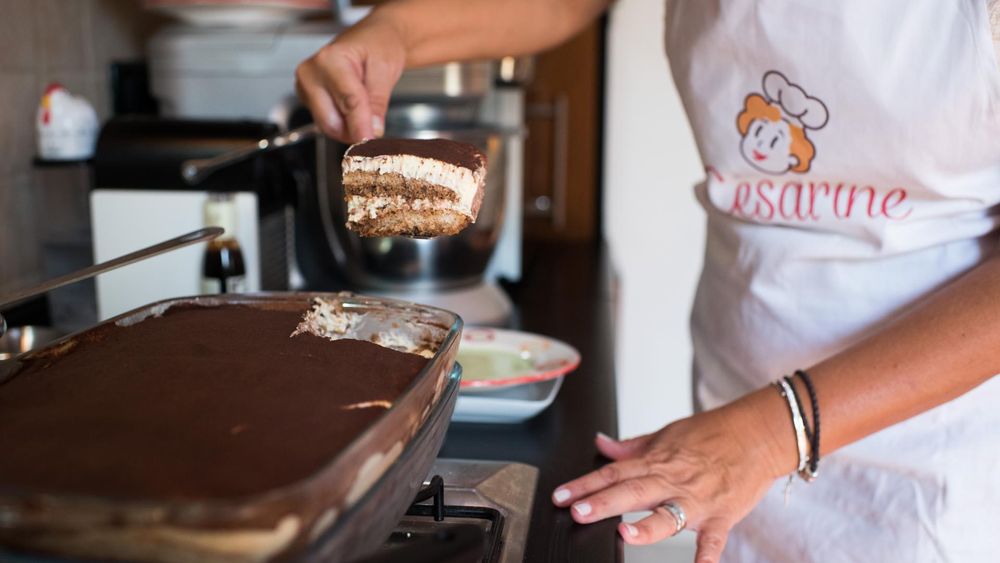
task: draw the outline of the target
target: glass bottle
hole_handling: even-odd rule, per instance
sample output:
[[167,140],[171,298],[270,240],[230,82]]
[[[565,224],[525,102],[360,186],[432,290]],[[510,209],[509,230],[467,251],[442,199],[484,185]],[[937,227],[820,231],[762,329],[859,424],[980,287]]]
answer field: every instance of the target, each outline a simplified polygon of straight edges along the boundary
[[241,293],[246,291],[246,270],[242,251],[235,237],[237,225],[237,211],[235,197],[228,193],[210,193],[204,207],[204,225],[222,227],[226,232],[207,244],[203,261],[201,287],[201,294]]

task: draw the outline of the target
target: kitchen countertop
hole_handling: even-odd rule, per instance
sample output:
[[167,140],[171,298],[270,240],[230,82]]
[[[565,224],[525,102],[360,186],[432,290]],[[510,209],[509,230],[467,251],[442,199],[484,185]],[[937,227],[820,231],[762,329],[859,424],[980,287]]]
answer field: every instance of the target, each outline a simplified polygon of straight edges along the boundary
[[547,335],[569,342],[581,352],[582,360],[578,369],[568,375],[554,403],[537,417],[519,424],[489,424],[451,423],[441,457],[522,462],[538,467],[540,471],[525,553],[525,562],[578,563],[602,563],[621,562],[623,546],[616,529],[618,518],[584,526],[574,523],[567,510],[553,506],[549,496],[556,486],[604,464],[592,442],[597,430],[616,436],[617,424],[613,346],[611,271],[605,250],[594,243],[541,243],[525,247],[523,280],[506,288],[514,303],[514,317],[508,327]]
[[540,243],[525,246],[523,281],[507,288],[515,306],[514,318],[508,327],[551,336],[569,342],[581,352],[582,360],[578,369],[567,376],[563,386],[552,406],[536,417],[519,424],[491,424],[451,423],[441,457],[512,461],[535,465],[540,471],[525,554],[525,562],[545,562],[602,563],[623,561],[622,542],[618,535],[616,518],[584,526],[574,523],[568,511],[551,505],[550,494],[556,486],[605,464],[592,441],[597,430],[615,436],[617,432],[611,278],[611,270],[605,249],[592,243]]

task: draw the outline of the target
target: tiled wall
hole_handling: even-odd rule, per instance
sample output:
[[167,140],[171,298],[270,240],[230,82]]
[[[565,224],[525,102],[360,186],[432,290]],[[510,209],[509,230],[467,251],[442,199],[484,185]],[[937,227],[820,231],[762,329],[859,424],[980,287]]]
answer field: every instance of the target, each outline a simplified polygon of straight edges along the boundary
[[[109,116],[111,108],[108,68],[109,61],[140,58],[146,38],[163,20],[142,11],[140,0],[0,0],[0,291],[33,281],[44,274],[41,246],[43,235],[56,218],[79,213],[80,190],[85,189],[86,175],[68,170],[58,173],[36,170],[32,164],[35,148],[35,111],[42,92],[49,83],[56,81],[91,101],[102,120]],[[64,186],[52,186],[53,179]],[[58,189],[67,189],[63,198]]]

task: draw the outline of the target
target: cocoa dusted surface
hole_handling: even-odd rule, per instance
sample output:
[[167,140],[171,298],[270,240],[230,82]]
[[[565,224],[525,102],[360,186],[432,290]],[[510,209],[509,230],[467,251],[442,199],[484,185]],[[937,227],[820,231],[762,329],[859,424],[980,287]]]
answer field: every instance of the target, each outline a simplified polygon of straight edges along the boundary
[[471,144],[443,139],[416,139],[378,138],[354,145],[349,148],[345,156],[350,157],[372,157],[390,155],[408,155],[437,160],[473,170],[486,166],[486,156],[477,148]]
[[329,341],[309,334],[289,338],[302,312],[265,310],[242,306],[172,308],[164,315],[127,327],[105,327],[63,357],[33,361],[0,388],[0,489],[157,500],[239,497],[259,493],[306,478],[321,468],[385,411],[381,408],[343,409],[343,405],[372,400],[395,400],[426,364],[427,359],[356,340]]

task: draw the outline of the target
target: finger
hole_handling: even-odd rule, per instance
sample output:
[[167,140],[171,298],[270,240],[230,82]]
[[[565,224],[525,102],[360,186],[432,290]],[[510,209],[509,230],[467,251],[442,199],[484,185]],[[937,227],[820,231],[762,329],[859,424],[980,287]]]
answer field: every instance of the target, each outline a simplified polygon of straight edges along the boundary
[[313,118],[325,135],[345,142],[349,141],[346,134],[342,117],[336,108],[331,97],[316,74],[315,63],[310,60],[299,65],[296,70],[296,87],[299,97],[309,108],[312,114]]
[[630,512],[649,509],[662,503],[664,499],[676,494],[676,490],[661,476],[656,473],[643,477],[626,480],[579,500],[572,505],[572,516],[578,523],[589,523]]
[[[619,532],[624,540],[628,543],[636,545],[645,545],[658,542],[678,534],[677,521],[670,512],[660,506],[654,509],[651,515],[634,523],[620,523]],[[690,507],[692,502],[681,499],[673,499],[679,506]]]
[[625,440],[616,440],[602,433],[598,433],[595,438],[595,444],[602,455],[614,460],[621,460],[635,457],[644,452],[647,446],[655,434],[648,434],[639,436]]
[[599,469],[560,486],[554,491],[552,496],[554,503],[558,506],[567,506],[575,500],[582,498],[625,480],[642,477],[649,473],[649,464],[642,458],[607,464]]
[[400,71],[393,69],[390,65],[373,60],[369,60],[366,64],[365,75],[365,84],[368,94],[369,105],[372,115],[372,126],[374,136],[381,137],[384,133],[385,118],[392,90],[399,78]]
[[321,59],[323,71],[322,78],[327,89],[331,95],[335,106],[345,120],[349,141],[358,142],[366,139],[373,138],[372,117],[368,99],[368,93],[361,79],[363,70],[356,64],[340,54],[334,56],[326,55]]
[[715,518],[706,520],[699,528],[697,540],[696,555],[695,559],[696,563],[718,563],[720,559],[726,544],[730,527],[721,519]]

